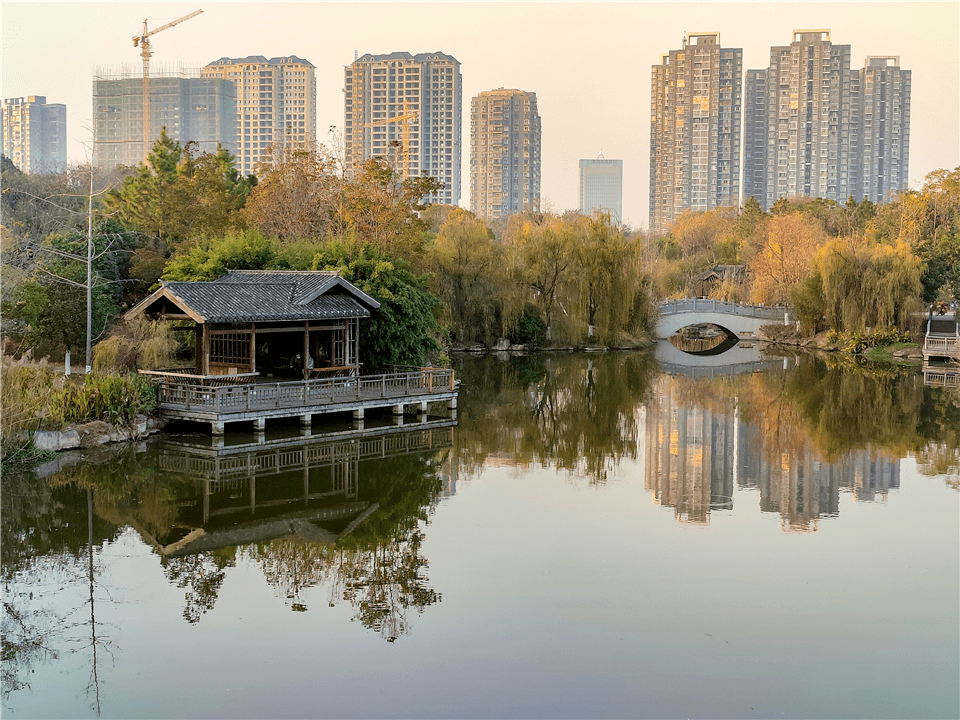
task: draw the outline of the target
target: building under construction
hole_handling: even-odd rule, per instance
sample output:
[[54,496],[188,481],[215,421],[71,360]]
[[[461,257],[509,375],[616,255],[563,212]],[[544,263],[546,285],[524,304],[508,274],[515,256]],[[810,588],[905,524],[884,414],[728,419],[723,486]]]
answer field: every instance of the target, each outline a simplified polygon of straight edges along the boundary
[[462,81],[459,62],[452,56],[437,52],[412,55],[406,51],[380,55],[366,54],[345,67],[344,93],[345,97],[344,134],[346,168],[348,173],[356,172],[368,159],[378,157],[388,161],[401,177],[429,176],[438,179],[445,186],[435,194],[425,198],[425,202],[458,205],[461,193],[461,165]]
[[[199,71],[180,69],[153,71],[149,83],[150,123],[149,136],[152,142],[159,138],[164,126],[168,136],[184,145],[192,140],[201,152],[216,152],[218,144],[232,153],[236,153],[237,112],[235,84],[229,80],[215,77],[201,77]],[[143,76],[132,68],[112,69],[96,68],[93,85],[94,162],[98,167],[135,166],[145,158]]]

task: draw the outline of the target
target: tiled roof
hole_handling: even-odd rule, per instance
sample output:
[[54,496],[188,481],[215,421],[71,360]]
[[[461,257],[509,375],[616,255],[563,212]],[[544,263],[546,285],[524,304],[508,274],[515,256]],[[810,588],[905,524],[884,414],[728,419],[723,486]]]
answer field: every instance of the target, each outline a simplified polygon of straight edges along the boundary
[[372,310],[379,308],[379,303],[334,272],[326,271],[303,272],[283,271],[231,271],[226,275],[213,282],[166,282],[162,288],[131,310],[130,315],[148,311],[153,303],[167,298],[185,311],[210,323],[285,321],[296,321],[369,317]]
[[313,64],[295,55],[288,56],[274,57],[269,60],[261,54],[256,56],[247,56],[242,58],[238,57],[237,58],[223,57],[215,61],[208,63],[206,67],[210,67],[219,65],[252,64],[264,64],[277,65],[289,63],[307,65],[311,67],[315,67]]

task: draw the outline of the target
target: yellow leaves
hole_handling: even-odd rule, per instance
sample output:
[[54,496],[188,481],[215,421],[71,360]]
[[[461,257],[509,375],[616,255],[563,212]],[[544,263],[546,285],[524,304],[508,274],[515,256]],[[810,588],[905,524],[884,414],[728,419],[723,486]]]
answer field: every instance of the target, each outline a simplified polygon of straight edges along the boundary
[[815,255],[826,240],[822,228],[816,220],[808,218],[797,212],[772,217],[769,222],[766,236],[750,267],[754,280],[753,298],[755,302],[770,304],[787,301],[790,290],[804,279],[812,267]]

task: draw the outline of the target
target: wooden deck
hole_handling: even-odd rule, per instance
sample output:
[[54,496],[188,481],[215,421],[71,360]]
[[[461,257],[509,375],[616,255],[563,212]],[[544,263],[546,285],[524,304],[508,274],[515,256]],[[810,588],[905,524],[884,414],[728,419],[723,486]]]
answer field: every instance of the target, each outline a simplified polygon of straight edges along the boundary
[[355,419],[362,421],[365,409],[392,407],[395,414],[403,414],[406,406],[413,405],[426,414],[428,402],[444,402],[451,411],[456,409],[457,383],[452,369],[420,368],[377,375],[271,382],[257,376],[251,384],[250,378],[238,378],[238,383],[230,384],[220,375],[220,385],[199,385],[179,377],[159,375],[158,401],[162,417],[169,420],[179,419],[210,423],[214,434],[223,434],[225,423],[252,421],[256,429],[263,430],[267,418],[300,417],[302,424],[309,424],[315,414],[352,411]]
[[927,323],[927,330],[922,351],[923,359],[924,385],[938,387],[960,387],[960,328],[955,315],[931,316]]
[[960,360],[960,337],[952,336],[928,334],[925,338],[923,353],[925,358],[938,357]]

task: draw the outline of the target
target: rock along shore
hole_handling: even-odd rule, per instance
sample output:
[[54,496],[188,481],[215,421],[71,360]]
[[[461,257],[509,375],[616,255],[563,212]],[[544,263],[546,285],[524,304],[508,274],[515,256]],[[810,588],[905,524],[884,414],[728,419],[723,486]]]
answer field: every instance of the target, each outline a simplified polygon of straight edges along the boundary
[[37,430],[33,436],[33,445],[36,450],[57,452],[70,449],[94,447],[108,443],[138,440],[160,431],[165,424],[164,420],[139,415],[130,427],[118,427],[102,421],[94,421],[79,425],[72,425],[63,430]]

